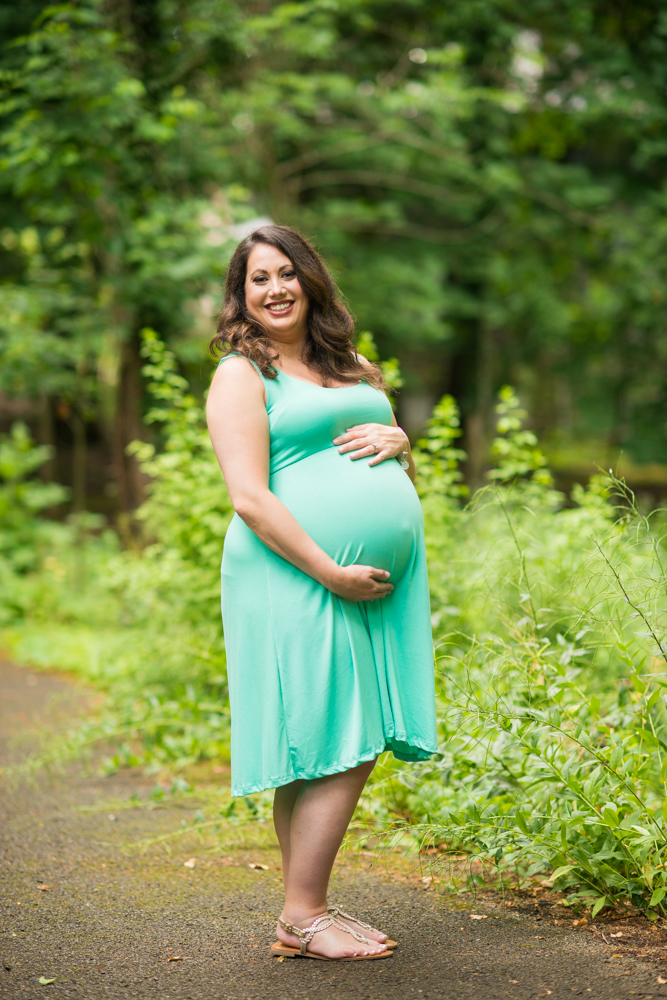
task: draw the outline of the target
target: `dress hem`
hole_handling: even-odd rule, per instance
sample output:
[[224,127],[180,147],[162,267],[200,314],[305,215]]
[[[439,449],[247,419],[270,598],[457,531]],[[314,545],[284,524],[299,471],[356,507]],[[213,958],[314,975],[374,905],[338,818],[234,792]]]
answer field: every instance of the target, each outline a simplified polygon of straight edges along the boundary
[[[338,763],[310,772],[300,771],[277,778],[269,778],[266,783],[255,784],[237,791],[232,786],[231,797],[242,797],[273,788],[279,787],[297,780],[311,780],[352,769],[360,764],[372,759],[384,751],[392,752],[397,759],[410,763],[426,760],[439,751],[437,745],[430,746],[419,740],[402,738],[395,735],[385,738],[381,747],[362,752],[351,762],[343,764]],[[404,754],[393,751],[391,745],[391,740],[398,740],[415,750],[415,756],[408,757]]]

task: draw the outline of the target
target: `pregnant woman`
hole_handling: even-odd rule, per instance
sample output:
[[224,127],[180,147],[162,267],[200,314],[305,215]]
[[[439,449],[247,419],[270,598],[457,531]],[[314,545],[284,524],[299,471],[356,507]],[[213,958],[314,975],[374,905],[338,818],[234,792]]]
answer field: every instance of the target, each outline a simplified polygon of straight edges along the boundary
[[320,257],[302,236],[290,228],[270,225],[257,230],[239,244],[228,267],[224,307],[213,349],[222,355],[208,398],[207,417],[213,444],[236,512],[225,538],[222,568],[222,611],[227,654],[232,721],[232,795],[240,796],[275,787],[274,822],[282,854],[285,898],[273,953],[325,959],[377,959],[391,956],[394,944],[382,933],[327,903],[327,889],[332,866],[360,795],[379,754],[389,750],[401,761],[425,760],[436,751],[433,657],[421,508],[413,486],[414,465],[405,433],[396,425],[380,370],[355,353],[352,322]]

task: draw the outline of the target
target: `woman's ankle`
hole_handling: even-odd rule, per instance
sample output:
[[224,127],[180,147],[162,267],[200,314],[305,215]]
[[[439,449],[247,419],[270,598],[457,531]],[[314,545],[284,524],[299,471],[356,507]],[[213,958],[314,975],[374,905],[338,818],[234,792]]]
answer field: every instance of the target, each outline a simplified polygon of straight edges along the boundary
[[298,926],[311,924],[315,919],[327,914],[327,904],[325,903],[318,906],[290,905],[286,904],[283,908],[281,915],[281,919],[288,923]]

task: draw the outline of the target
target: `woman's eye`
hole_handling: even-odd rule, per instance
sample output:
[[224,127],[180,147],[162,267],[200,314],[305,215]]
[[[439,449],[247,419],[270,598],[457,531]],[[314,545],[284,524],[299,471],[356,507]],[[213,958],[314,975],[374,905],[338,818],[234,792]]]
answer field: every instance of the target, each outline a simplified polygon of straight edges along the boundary
[[283,272],[282,277],[287,279],[290,280],[295,277],[296,277],[296,272],[292,270],[287,271]]
[[263,283],[267,280],[265,276],[258,276],[252,279],[254,283]]

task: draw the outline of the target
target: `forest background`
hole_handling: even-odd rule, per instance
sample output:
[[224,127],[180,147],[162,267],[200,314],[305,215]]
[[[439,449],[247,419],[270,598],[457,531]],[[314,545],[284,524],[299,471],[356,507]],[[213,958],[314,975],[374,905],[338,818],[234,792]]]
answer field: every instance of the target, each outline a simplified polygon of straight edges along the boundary
[[202,425],[201,405],[212,369],[206,349],[220,304],[222,274],[236,241],[261,219],[296,225],[320,245],[356,316],[366,350],[377,351],[397,387],[398,418],[415,439],[430,555],[442,751],[427,768],[408,770],[386,763],[362,809],[368,823],[467,852],[504,877],[548,875],[575,905],[607,906],[627,898],[657,918],[666,891],[664,570],[658,502],[665,487],[665,283],[667,227],[667,4],[540,0],[256,2],[89,0],[54,5],[0,2],[0,422],[0,535],[3,641],[19,659],[74,669],[106,690],[108,711],[72,740],[116,739],[109,766],[179,767],[228,752],[224,648],[217,605],[219,555],[231,510]]

